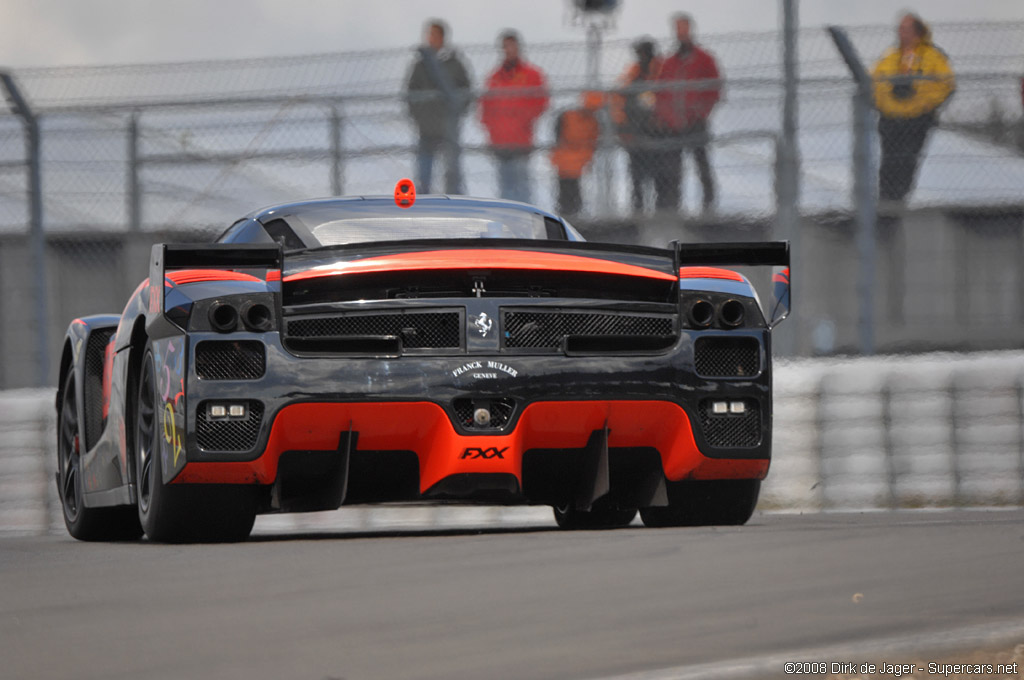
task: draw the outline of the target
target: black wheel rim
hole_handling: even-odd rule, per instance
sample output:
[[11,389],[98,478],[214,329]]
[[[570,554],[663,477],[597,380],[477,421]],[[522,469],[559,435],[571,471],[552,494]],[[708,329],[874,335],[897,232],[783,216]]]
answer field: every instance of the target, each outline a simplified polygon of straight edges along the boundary
[[155,402],[153,386],[153,371],[151,358],[147,356],[144,362],[140,381],[136,415],[136,436],[139,504],[143,514],[148,512],[154,488],[154,474],[153,461],[155,453]]
[[81,470],[81,443],[77,410],[77,401],[74,381],[70,380],[65,388],[60,416],[59,433],[59,449],[60,493],[65,515],[69,521],[74,522],[79,515],[82,499]]

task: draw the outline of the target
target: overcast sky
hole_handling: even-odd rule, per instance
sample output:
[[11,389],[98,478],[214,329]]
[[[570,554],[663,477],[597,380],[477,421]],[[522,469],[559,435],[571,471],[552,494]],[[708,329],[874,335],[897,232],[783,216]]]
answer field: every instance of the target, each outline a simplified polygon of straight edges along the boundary
[[[419,42],[423,20],[438,15],[449,22],[455,44],[490,43],[504,27],[517,28],[528,42],[582,41],[584,31],[570,24],[566,0],[0,0],[0,67],[141,63],[286,55],[401,47]],[[1024,21],[1024,0],[803,0],[799,5],[800,24],[806,27],[892,23],[901,9],[913,9],[932,22]],[[609,37],[631,38],[643,34],[665,36],[668,32],[667,16],[682,9],[694,15],[701,33],[772,30],[779,26],[779,0],[624,0]]]

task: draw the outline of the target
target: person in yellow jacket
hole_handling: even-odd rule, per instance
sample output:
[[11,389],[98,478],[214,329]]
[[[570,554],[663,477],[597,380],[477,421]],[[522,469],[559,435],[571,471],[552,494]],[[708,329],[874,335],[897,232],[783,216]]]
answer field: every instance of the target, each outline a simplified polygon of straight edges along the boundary
[[879,198],[883,201],[903,201],[913,185],[920,154],[929,132],[937,124],[937,112],[955,90],[954,74],[945,53],[933,44],[929,27],[916,14],[908,13],[902,17],[898,27],[898,45],[888,50],[875,65],[873,72],[875,104],[880,114],[878,129],[881,141],[881,161],[879,173]]
[[604,95],[599,92],[585,92],[583,96],[583,106],[562,112],[556,120],[555,143],[550,159],[558,175],[558,213],[565,215],[572,215],[580,212],[582,208],[582,199],[580,181],[583,172],[593,158],[600,133],[600,123],[596,114],[604,105]]

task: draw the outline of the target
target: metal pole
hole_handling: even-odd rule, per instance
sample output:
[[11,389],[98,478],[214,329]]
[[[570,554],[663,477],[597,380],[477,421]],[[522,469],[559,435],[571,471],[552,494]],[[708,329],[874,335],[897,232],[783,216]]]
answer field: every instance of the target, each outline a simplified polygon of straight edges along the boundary
[[857,240],[860,264],[858,291],[860,314],[859,336],[861,353],[865,355],[875,354],[874,298],[875,282],[876,233],[877,198],[875,190],[877,174],[874,164],[874,105],[871,78],[844,30],[832,25],[828,30],[837,48],[850,70],[857,85],[857,89],[853,97],[853,118],[854,146],[853,150],[854,186],[852,198],[855,209],[858,235]]
[[[803,271],[799,207],[799,182],[800,164],[797,134],[798,124],[798,94],[799,82],[797,53],[798,47],[798,25],[797,4],[796,0],[780,0],[783,27],[782,46],[782,55],[784,71],[784,88],[781,135],[776,138],[775,149],[776,157],[775,176],[776,208],[775,237],[789,240],[791,259],[790,269],[797,272],[797,276],[791,279],[791,287],[797,287],[800,275]],[[776,352],[788,355],[795,354],[800,334],[798,318],[797,324],[786,328],[776,339]],[[799,296],[799,291],[791,291],[791,295]]]
[[817,481],[812,488],[818,487],[819,500],[819,509],[824,510],[828,509],[829,505],[827,477],[827,467],[825,463],[825,432],[827,425],[825,418],[825,412],[826,384],[827,376],[823,376],[816,385],[813,395],[815,405],[814,416],[814,425],[815,433],[813,450],[816,456]]
[[1018,377],[1016,385],[1017,415],[1018,421],[1017,425],[1018,469],[1018,504],[1024,505],[1024,378]]
[[588,21],[586,38],[587,56],[587,87],[596,88],[599,84],[599,66],[601,55],[602,41],[601,28],[595,20]]
[[951,470],[953,485],[953,505],[959,508],[962,504],[962,484],[960,463],[959,426],[959,392],[955,374],[950,377],[948,395],[950,406],[949,420],[950,426]]
[[881,415],[883,443],[883,450],[885,461],[888,507],[895,510],[898,506],[898,498],[896,489],[897,483],[897,474],[892,433],[892,392],[891,387],[887,381],[881,388],[880,393],[882,411]]
[[863,355],[872,355],[875,351],[874,295],[875,289],[876,242],[876,201],[875,186],[877,174],[874,168],[873,157],[874,110],[872,97],[859,91],[854,97],[855,134],[854,139],[854,200],[856,208],[857,239],[860,264],[859,289],[860,347]]
[[778,234],[790,241],[791,266],[799,271],[795,263],[800,254],[799,241],[798,207],[799,195],[799,160],[797,134],[798,116],[797,92],[799,83],[797,53],[798,27],[797,6],[795,0],[781,0],[783,19],[783,42],[784,91],[781,140],[778,148],[777,205],[776,228]]
[[330,130],[332,166],[331,173],[331,187],[332,195],[339,196],[343,194],[342,164],[341,117],[336,106],[332,106],[330,110]]
[[[605,106],[598,114],[600,125],[599,142],[594,163],[596,179],[598,186],[596,216],[608,217],[612,211],[612,201],[613,171],[611,159],[611,122]],[[586,38],[587,52],[587,87],[593,90],[599,90],[601,86],[600,79],[600,65],[602,49],[603,28],[599,19],[592,18],[588,21]]]
[[138,143],[139,137],[137,112],[133,112],[129,118],[128,135],[128,161],[129,165],[128,188],[128,207],[129,231],[140,231],[142,227],[141,198],[139,176],[140,171],[139,162]]
[[37,353],[36,382],[39,387],[49,384],[49,350],[48,327],[49,320],[47,299],[46,248],[43,220],[41,166],[41,145],[38,119],[31,110],[10,73],[0,71],[0,78],[12,109],[23,120],[26,132],[28,171],[28,196],[30,211],[30,255],[33,271],[33,294],[37,331]]

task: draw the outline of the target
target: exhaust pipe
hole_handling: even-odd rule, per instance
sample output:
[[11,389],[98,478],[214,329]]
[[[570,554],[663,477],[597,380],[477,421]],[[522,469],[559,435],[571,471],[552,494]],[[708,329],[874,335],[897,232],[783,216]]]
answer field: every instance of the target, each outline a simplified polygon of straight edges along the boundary
[[701,328],[706,328],[710,326],[714,317],[714,309],[712,304],[705,300],[696,300],[690,307],[688,314],[689,321],[696,327]]
[[208,318],[212,328],[217,331],[223,333],[234,331],[237,326],[239,315],[235,307],[227,303],[220,302],[216,302],[209,308]]
[[262,303],[257,302],[245,304],[241,311],[241,317],[247,330],[254,332],[265,332],[271,330],[274,324],[273,319],[273,314],[270,308]]
[[728,300],[721,305],[719,312],[719,319],[724,326],[735,328],[741,326],[744,320],[745,312],[743,304],[737,300]]

